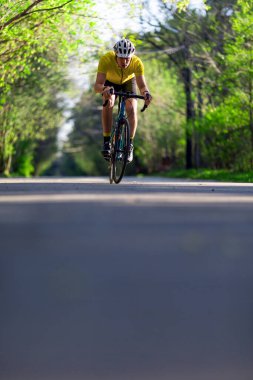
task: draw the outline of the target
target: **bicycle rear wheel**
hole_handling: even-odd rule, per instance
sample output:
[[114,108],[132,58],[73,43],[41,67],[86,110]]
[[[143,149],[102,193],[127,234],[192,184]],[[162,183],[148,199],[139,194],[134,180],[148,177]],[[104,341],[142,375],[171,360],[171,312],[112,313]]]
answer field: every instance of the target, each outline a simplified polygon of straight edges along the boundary
[[128,152],[130,144],[130,130],[128,121],[125,119],[119,123],[116,128],[115,135],[115,141],[113,154],[112,159],[112,165],[113,163],[112,169],[113,179],[116,184],[120,183],[123,177],[127,163]]

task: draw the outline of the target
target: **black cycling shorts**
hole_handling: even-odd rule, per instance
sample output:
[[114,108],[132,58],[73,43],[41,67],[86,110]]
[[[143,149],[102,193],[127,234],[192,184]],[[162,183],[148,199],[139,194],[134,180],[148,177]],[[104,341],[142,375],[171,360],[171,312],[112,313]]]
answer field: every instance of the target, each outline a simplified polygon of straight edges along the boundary
[[112,86],[116,92],[122,91],[123,92],[130,92],[136,94],[137,94],[136,78],[134,77],[129,80],[125,82],[122,84],[115,84],[107,80],[106,80],[104,85],[107,86]]

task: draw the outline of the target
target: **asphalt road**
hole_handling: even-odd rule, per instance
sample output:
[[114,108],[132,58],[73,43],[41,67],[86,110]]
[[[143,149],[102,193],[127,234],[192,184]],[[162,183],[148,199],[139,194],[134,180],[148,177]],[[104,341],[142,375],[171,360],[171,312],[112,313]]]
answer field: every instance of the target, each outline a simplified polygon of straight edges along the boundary
[[243,380],[253,380],[253,185],[145,179],[126,179],[121,185],[109,185],[106,178],[81,178],[77,179],[0,179],[0,380]]

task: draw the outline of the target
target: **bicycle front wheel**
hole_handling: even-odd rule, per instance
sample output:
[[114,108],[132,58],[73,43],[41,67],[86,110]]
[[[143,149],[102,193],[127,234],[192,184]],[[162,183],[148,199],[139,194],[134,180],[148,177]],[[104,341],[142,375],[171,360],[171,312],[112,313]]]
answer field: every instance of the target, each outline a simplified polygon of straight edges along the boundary
[[114,180],[114,169],[115,163],[114,165],[115,157],[115,128],[112,132],[111,139],[111,154],[109,166],[109,180],[110,184],[112,184]]
[[126,119],[118,123],[115,133],[115,141],[113,159],[113,179],[116,184],[120,183],[123,177],[127,163],[128,152],[130,144],[130,130],[128,121]]

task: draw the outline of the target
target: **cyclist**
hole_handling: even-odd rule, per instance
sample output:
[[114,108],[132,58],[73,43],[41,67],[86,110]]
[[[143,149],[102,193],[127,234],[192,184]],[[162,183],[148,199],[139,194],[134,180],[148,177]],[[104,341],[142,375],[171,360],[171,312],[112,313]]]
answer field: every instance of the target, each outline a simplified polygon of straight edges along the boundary
[[[135,46],[127,39],[123,38],[114,45],[113,51],[108,52],[100,58],[98,66],[96,81],[94,87],[95,92],[103,94],[103,103],[108,100],[107,106],[103,107],[102,112],[102,122],[104,142],[102,153],[105,159],[110,158],[110,138],[112,122],[112,113],[115,100],[115,95],[111,94],[110,89],[112,88],[116,91],[130,92],[136,94],[136,83],[141,94],[145,99],[145,104],[148,106],[152,100],[152,97],[147,86],[144,75],[144,66],[140,58],[135,55]],[[126,110],[130,126],[130,146],[128,154],[128,162],[133,161],[133,140],[136,132],[137,124],[137,99],[128,99],[126,103]]]

